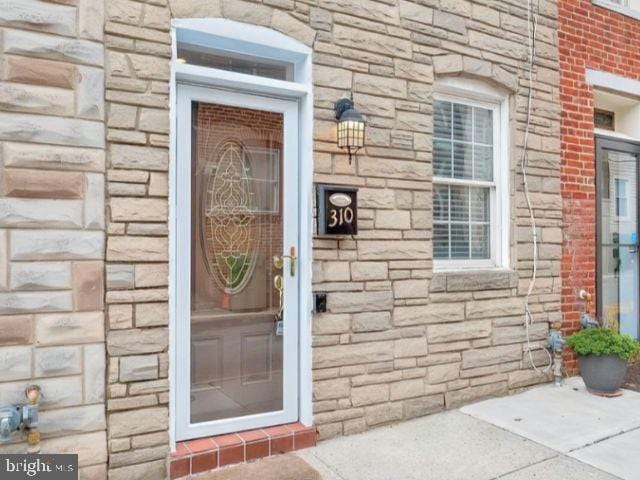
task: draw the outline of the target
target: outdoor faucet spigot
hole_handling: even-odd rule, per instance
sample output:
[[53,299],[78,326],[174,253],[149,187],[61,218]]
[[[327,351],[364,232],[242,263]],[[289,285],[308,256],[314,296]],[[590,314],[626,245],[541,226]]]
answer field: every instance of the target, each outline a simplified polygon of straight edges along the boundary
[[40,435],[37,428],[39,419],[39,401],[41,396],[40,387],[37,385],[29,385],[25,391],[25,395],[27,399],[27,403],[7,406],[0,409],[0,443],[2,443],[10,441],[13,433],[19,431],[26,433],[29,453],[35,453],[39,452]]

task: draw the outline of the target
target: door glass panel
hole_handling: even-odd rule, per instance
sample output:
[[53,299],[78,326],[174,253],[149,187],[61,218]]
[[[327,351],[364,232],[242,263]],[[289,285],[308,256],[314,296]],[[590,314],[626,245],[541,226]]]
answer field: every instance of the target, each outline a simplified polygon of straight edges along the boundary
[[274,268],[273,257],[283,252],[282,195],[281,171],[282,164],[283,114],[200,102],[193,102],[192,106],[191,267],[191,381],[190,385],[191,423],[210,421],[281,410],[283,406],[283,345],[281,332],[276,332],[276,314],[279,308],[279,293],[274,286],[274,277],[282,272]]
[[601,170],[600,192],[599,196],[601,217],[601,273],[602,303],[601,310],[605,324],[638,339],[638,245],[637,188],[637,157],[628,153],[609,150],[604,150],[600,160]]

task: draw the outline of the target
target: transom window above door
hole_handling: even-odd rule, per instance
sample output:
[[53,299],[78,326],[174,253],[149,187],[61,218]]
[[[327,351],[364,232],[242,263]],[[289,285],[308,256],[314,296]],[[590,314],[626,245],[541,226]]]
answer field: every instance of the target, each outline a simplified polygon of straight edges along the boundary
[[498,105],[492,106],[454,98],[437,98],[434,102],[433,163],[433,255],[435,268],[453,269],[458,268],[479,268],[500,266],[501,249],[500,198],[498,174],[500,155],[500,109]]

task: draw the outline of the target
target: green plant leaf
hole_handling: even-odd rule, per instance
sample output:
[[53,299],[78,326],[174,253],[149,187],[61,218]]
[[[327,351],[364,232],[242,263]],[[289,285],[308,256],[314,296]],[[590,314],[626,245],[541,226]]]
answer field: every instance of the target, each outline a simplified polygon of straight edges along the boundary
[[595,355],[599,356],[608,355],[614,355],[624,360],[635,359],[640,353],[640,344],[628,335],[622,334],[610,329],[598,328],[589,328],[577,332],[568,337],[566,341],[567,345],[573,349],[578,355]]

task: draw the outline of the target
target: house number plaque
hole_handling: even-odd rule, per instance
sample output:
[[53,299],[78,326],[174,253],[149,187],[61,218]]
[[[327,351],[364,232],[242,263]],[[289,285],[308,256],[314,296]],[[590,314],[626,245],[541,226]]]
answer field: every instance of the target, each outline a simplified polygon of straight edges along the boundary
[[317,184],[318,228],[318,235],[353,235],[357,234],[357,188],[341,186]]

